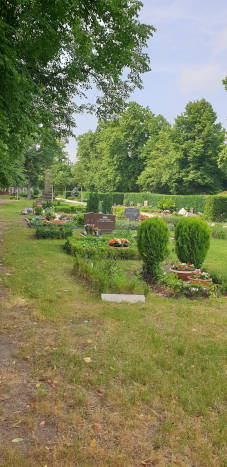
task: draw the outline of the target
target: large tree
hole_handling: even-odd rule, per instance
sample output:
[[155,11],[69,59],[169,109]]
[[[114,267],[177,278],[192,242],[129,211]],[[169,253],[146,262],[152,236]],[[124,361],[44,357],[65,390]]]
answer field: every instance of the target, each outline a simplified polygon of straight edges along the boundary
[[176,118],[173,128],[173,138],[177,152],[180,153],[179,166],[179,172],[180,188],[182,193],[214,193],[222,188],[223,180],[223,174],[221,170],[218,166],[218,159],[225,137],[225,132],[220,123],[216,123],[217,117],[210,103],[203,99],[198,101],[188,103],[184,113]]
[[81,110],[79,103],[81,97],[86,95],[88,89],[96,86],[98,98],[92,108],[98,115],[108,117],[119,112],[134,87],[141,87],[141,73],[149,70],[149,58],[143,50],[155,28],[140,23],[138,17],[142,4],[139,0],[63,0],[7,0],[0,3],[0,120],[0,164],[8,168],[0,173],[0,183],[6,183],[7,179],[12,180],[16,161],[23,161],[23,155],[29,146],[31,134],[35,134],[40,124],[51,128],[60,136],[68,134],[72,125],[72,113]]
[[162,116],[155,116],[149,108],[145,108],[134,102],[131,102],[118,118],[110,122],[104,121],[100,121],[95,132],[89,132],[83,135],[78,138],[78,148],[77,157],[85,169],[85,177],[84,179],[85,187],[89,189],[93,185],[97,190],[104,191],[138,191],[137,179],[145,165],[147,155],[144,151],[144,147],[149,143],[151,148],[157,138],[161,128],[168,126],[168,124]]

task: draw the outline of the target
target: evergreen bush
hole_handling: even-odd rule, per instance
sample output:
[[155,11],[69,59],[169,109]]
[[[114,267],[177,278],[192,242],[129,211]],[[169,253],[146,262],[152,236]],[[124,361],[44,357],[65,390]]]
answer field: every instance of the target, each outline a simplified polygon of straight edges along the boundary
[[213,195],[215,196],[210,196],[207,198],[204,213],[205,220],[206,219],[210,221],[222,221],[227,220],[227,196],[219,195]]
[[209,248],[210,244],[210,230],[208,224],[204,221],[200,219],[196,218],[182,218],[178,223],[175,230],[176,248],[176,253],[180,261],[184,263],[190,263],[194,264],[198,268],[200,268],[205,258]]
[[147,276],[153,280],[159,279],[160,271],[160,263],[164,260],[168,253],[168,249],[169,231],[167,226],[162,219],[156,217],[150,218],[142,222],[139,226],[137,230],[137,244],[140,255],[144,262],[144,271]]
[[98,193],[92,191],[91,193],[90,191],[89,197],[87,203],[87,212],[92,212],[97,213],[99,210],[99,201],[100,201]]

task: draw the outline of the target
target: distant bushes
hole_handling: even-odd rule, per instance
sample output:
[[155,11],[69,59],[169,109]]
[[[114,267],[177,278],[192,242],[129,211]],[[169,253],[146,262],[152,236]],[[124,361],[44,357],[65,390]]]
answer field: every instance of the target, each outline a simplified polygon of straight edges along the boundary
[[227,220],[227,196],[219,195],[216,195],[212,196],[208,196],[205,205],[204,216],[206,220],[219,222],[222,221]]

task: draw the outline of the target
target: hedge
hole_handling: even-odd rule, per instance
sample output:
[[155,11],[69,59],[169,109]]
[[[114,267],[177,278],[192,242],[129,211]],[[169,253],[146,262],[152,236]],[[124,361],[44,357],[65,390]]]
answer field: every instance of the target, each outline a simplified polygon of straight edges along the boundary
[[152,193],[124,193],[124,205],[130,205],[130,201],[133,201],[136,206],[139,202],[143,204],[146,199],[149,205],[156,210],[158,208],[158,204],[164,197],[165,199],[170,198],[175,202],[176,206],[176,210],[180,210],[182,208],[189,210],[190,208],[194,208],[195,212],[204,212],[205,203],[208,195],[168,195]]
[[207,198],[205,207],[204,214],[205,219],[212,221],[223,221],[227,220],[227,196],[219,195],[213,195],[215,196],[210,196]]
[[40,239],[50,238],[55,239],[66,239],[66,238],[71,236],[72,234],[72,230],[73,230],[71,226],[62,225],[58,226],[54,225],[49,225],[46,227],[42,226],[38,226],[35,233],[37,238]]
[[67,204],[65,205],[55,206],[55,212],[70,213],[82,213],[86,212],[86,206],[80,205],[71,205]]
[[[149,205],[150,206],[155,209],[158,209],[158,203],[163,200],[163,198],[167,199],[170,198],[175,202],[176,206],[176,210],[183,208],[187,209],[194,208],[195,212],[203,212],[205,207],[206,200],[209,195],[171,195],[152,193],[117,193],[111,192],[110,195],[113,196],[113,204],[120,205],[130,205],[130,201],[133,201],[135,206],[139,203],[143,204],[146,199]],[[89,192],[83,192],[83,201],[87,201],[89,196]],[[104,193],[97,193],[101,197],[105,195]]]
[[97,247],[89,245],[84,247],[84,240],[77,240],[74,238],[68,238],[63,248],[70,254],[74,256],[78,255],[82,257],[86,257],[89,258],[98,254],[100,255],[100,258],[124,259],[126,260],[137,259],[139,258],[138,250],[135,248],[112,248],[107,245],[105,246],[99,246]]

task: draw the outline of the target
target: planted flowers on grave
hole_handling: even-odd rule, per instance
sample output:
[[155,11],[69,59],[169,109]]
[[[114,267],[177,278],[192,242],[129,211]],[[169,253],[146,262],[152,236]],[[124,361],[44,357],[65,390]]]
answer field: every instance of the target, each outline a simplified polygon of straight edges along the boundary
[[89,235],[98,236],[99,232],[98,226],[97,228],[94,224],[86,224],[85,227],[85,231],[87,235]]
[[113,247],[117,247],[128,248],[130,244],[129,240],[124,238],[114,238],[108,241],[108,246]]
[[212,278],[211,278],[210,274],[204,271],[202,271],[199,269],[195,269],[192,273],[190,279],[192,281],[202,284],[208,284],[212,282]]

